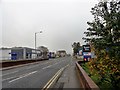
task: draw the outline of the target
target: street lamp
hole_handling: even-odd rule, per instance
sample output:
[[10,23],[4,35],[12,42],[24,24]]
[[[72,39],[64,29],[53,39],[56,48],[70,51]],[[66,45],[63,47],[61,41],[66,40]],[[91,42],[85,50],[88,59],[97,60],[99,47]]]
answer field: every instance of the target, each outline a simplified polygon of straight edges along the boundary
[[36,36],[38,33],[42,33],[42,31],[38,32],[35,32],[35,55],[36,53],[35,57],[37,55],[36,50]]

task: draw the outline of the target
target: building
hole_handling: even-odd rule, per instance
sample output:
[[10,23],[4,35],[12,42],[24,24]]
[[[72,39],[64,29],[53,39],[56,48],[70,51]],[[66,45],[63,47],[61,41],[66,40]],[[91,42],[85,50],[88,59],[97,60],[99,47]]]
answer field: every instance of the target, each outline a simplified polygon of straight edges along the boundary
[[12,48],[1,48],[0,51],[0,56],[1,54],[0,60],[18,60],[31,59],[40,58],[40,57],[42,54],[43,53],[39,50],[38,49],[36,50],[32,48],[24,47],[14,47]]
[[41,51],[41,59],[49,59],[49,52],[48,48],[43,46],[40,46],[36,49]]
[[0,60],[10,60],[11,58],[11,54],[10,56],[11,50],[11,48],[0,48]]
[[36,49],[36,50],[32,48],[24,47],[15,47],[11,49],[11,58],[12,60],[25,59],[37,59],[35,58],[39,59],[42,54],[41,50]]

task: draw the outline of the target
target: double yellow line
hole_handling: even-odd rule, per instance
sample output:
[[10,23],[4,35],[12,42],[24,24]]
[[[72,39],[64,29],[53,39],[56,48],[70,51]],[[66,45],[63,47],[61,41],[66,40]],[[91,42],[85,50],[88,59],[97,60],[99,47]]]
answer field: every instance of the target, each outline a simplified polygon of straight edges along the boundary
[[58,79],[62,73],[65,68],[69,66],[69,64],[59,70],[47,83],[42,89],[42,90],[46,90],[52,87]]

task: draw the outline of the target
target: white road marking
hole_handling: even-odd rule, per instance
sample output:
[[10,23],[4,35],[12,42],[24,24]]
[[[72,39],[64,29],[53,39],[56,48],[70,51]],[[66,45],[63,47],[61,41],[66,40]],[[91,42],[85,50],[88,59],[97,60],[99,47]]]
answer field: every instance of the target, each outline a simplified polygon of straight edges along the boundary
[[2,79],[2,82],[10,79],[14,78],[16,77],[9,77],[11,78]]
[[0,75],[1,76],[9,75],[10,74],[18,72],[18,71],[19,70],[8,73]]
[[23,75],[22,75],[18,78],[14,79],[8,82],[10,83],[20,79],[28,76],[37,72],[38,71],[33,71],[33,72]]
[[40,65],[36,65],[34,66],[31,67],[31,66],[25,69],[29,69],[34,68]]
[[50,65],[48,66],[41,69],[45,69],[51,67],[53,65]]
[[[28,69],[34,68],[41,65],[39,64],[40,65],[36,65],[31,67],[25,68]],[[41,64],[44,65],[50,62],[46,62],[46,63]]]
[[52,66],[60,63],[64,61],[60,61],[56,63],[55,63],[43,68],[41,69],[45,69],[48,68]]

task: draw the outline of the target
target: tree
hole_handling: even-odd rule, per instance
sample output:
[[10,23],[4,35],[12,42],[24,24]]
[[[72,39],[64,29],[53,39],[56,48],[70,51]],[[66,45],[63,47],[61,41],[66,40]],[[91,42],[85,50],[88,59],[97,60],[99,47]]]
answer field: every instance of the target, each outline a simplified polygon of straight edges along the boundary
[[81,47],[79,42],[75,42],[72,44],[73,50],[73,55],[77,55],[78,52],[79,54],[79,48]]
[[94,21],[92,22],[87,22],[87,24],[91,27],[87,29],[89,31],[87,32],[83,32],[87,35],[86,36],[90,37],[90,36],[94,37],[92,36],[97,36],[93,38],[84,38],[87,42],[87,40],[93,42],[95,42],[95,40],[102,42],[101,41],[104,43],[100,43],[104,45],[105,44],[110,45],[110,44],[112,45],[113,43],[120,42],[120,0],[119,2],[111,0],[113,1],[109,2],[100,2],[97,4],[96,4],[94,8],[93,7],[91,12],[94,17]]
[[[103,2],[101,1],[97,4],[91,9],[91,12],[94,17],[94,20],[92,22],[88,22],[86,23],[90,26],[89,27],[86,32],[83,33],[87,36],[84,38],[83,38],[86,42],[90,42],[94,47],[98,57],[94,63],[93,66],[99,73],[101,76],[101,80],[105,80],[109,82],[113,85],[114,88],[118,88],[120,83],[120,67],[119,61],[120,63],[120,1],[118,0],[111,0]],[[107,78],[104,77],[102,76],[106,76]],[[106,79],[109,78],[110,80]]]

